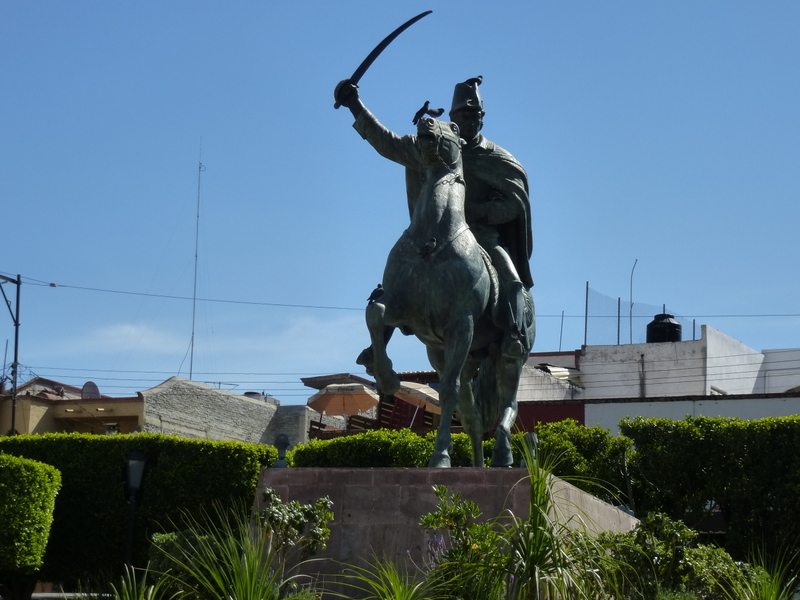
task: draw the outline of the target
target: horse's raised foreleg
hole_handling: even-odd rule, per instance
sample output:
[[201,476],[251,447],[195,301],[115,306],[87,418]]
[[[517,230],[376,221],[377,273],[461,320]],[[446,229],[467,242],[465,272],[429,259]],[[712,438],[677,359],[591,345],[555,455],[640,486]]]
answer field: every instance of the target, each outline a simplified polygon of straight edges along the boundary
[[[392,328],[385,324],[385,305],[375,301],[367,306],[365,316],[372,344],[371,369],[371,374],[375,377],[378,388],[386,395],[394,395],[400,387],[400,381],[386,352],[386,346],[391,335]],[[363,351],[360,360],[367,352]]]
[[441,418],[434,446],[434,452],[429,462],[429,467],[451,467],[449,449],[452,441],[451,436],[451,424],[459,399],[461,373],[467,359],[472,340],[474,329],[473,317],[469,315],[455,323],[449,330],[445,338],[442,364],[436,369],[439,373],[439,397],[442,410]]
[[[365,367],[366,373],[371,376],[374,376],[374,361],[372,343],[368,347],[363,350],[356,359],[356,363]],[[395,328],[387,326],[384,329],[384,347],[387,347]]]

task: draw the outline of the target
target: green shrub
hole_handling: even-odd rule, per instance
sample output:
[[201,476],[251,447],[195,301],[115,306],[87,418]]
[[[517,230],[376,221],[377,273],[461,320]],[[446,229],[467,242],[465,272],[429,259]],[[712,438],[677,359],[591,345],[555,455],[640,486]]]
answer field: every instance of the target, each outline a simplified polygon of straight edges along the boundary
[[183,511],[196,511],[213,503],[252,502],[260,471],[278,456],[274,447],[234,442],[217,442],[143,433],[130,435],[96,436],[80,434],[54,434],[0,438],[0,451],[51,464],[61,471],[63,487],[56,501],[54,521],[42,571],[42,579],[52,581],[73,582],[79,578],[114,577],[123,566],[128,504],[125,469],[128,456],[132,450],[142,450],[148,459],[136,519],[134,564],[143,566],[145,550],[150,535],[162,525],[179,520]]
[[[325,440],[311,440],[308,444],[298,446],[289,453],[290,464],[295,467],[337,468],[426,467],[433,450],[436,432],[431,432],[421,437],[407,429],[381,429]],[[617,494],[607,492],[607,488],[620,489],[624,482],[620,473],[620,465],[631,444],[627,438],[612,436],[609,431],[598,426],[585,428],[572,419],[558,423],[542,424],[537,427],[541,449],[562,457],[555,475],[572,477],[585,480],[576,484],[609,499]],[[453,433],[452,438],[451,462],[453,466],[470,466],[472,459],[471,438],[465,433]],[[524,432],[512,435],[515,465],[522,459],[522,441]],[[483,442],[485,460],[488,467],[495,442],[493,438]],[[606,487],[588,484],[590,478],[604,482]]]
[[699,535],[680,521],[672,520],[666,514],[656,513],[642,519],[634,531],[622,533],[606,533],[601,535],[601,540],[609,550],[627,569],[627,593],[633,597],[640,597],[646,600],[660,600],[664,598],[696,598],[704,600],[725,600],[728,585],[719,582],[740,581],[744,576],[744,566],[734,561],[726,551],[718,547],[696,543]]
[[0,454],[0,586],[3,596],[9,599],[27,595],[33,588],[34,579],[31,575],[41,567],[51,529],[55,502],[61,483],[61,474],[52,466],[28,459]]
[[312,440],[306,445],[299,445],[291,453],[291,464],[296,467],[339,468],[420,467],[426,466],[433,451],[432,442],[406,429],[394,430],[383,429],[367,431],[359,434],[325,440]]
[[[558,422],[537,424],[536,429],[540,451],[559,458],[553,473],[559,477],[568,478],[572,484],[609,502],[618,504],[627,502],[625,491],[627,486],[623,476],[622,467],[632,443],[628,438],[610,435],[610,431],[599,426],[583,426],[571,418]],[[522,440],[525,434],[516,434],[514,446],[516,460],[521,457]]]
[[54,467],[36,461],[0,454],[0,569],[27,572],[31,572],[41,567],[53,518],[53,512],[56,496],[61,485],[61,475]]
[[660,511],[695,526],[708,515],[710,506],[718,507],[727,527],[725,546],[735,557],[744,558],[755,543],[769,550],[790,545],[796,548],[800,543],[800,505],[796,500],[800,486],[800,416],[746,420],[730,418],[690,417],[680,421],[640,417],[621,421],[620,426],[622,433],[631,438],[636,448],[636,460],[631,471],[637,493],[637,509],[642,513]]

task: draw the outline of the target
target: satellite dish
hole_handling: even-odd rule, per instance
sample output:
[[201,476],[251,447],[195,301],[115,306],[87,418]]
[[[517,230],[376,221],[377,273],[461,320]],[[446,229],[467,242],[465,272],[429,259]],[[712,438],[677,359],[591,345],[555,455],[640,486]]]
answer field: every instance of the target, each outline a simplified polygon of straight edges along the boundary
[[82,388],[81,393],[81,398],[85,400],[95,398],[100,398],[101,396],[98,386],[92,381],[87,381]]

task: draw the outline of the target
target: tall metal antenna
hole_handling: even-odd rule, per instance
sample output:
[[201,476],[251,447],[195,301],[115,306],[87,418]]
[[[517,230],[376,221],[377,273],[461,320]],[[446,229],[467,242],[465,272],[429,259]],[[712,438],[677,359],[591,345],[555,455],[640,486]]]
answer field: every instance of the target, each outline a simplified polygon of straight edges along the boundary
[[196,235],[195,244],[194,277],[192,315],[192,326],[190,346],[190,357],[189,378],[191,381],[193,374],[193,361],[195,334],[196,306],[197,288],[197,282],[199,239],[200,210],[201,188],[201,175],[205,168],[202,162],[202,139],[201,141],[198,164],[197,202],[196,219]]
[[634,303],[633,302],[633,281],[634,271],[638,261],[636,258],[631,271],[630,282],[630,299],[629,316],[630,342],[632,345],[633,331],[632,320]]

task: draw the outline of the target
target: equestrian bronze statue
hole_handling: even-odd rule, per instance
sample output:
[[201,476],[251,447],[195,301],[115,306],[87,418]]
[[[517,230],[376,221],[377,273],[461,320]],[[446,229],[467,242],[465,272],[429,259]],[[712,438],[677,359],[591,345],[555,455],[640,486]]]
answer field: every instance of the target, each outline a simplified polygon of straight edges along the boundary
[[451,423],[456,412],[471,441],[473,466],[484,466],[483,434],[494,429],[496,441],[491,466],[508,467],[512,462],[510,435],[517,416],[517,386],[535,337],[534,303],[529,289],[532,284],[527,260],[530,256],[530,217],[526,173],[510,154],[479,135],[484,109],[477,90],[482,80],[475,78],[456,86],[450,123],[426,116],[417,119],[417,134],[400,136],[385,128],[362,103],[356,86],[349,80],[341,81],[334,92],[336,103],[349,108],[355,119],[354,127],[381,155],[405,167],[410,223],[389,253],[378,296],[369,302],[365,314],[372,344],[358,358],[384,394],[393,395],[401,385],[386,350],[394,329],[419,338],[426,346],[428,358],[439,377],[439,395],[442,413],[430,467],[450,467]]

